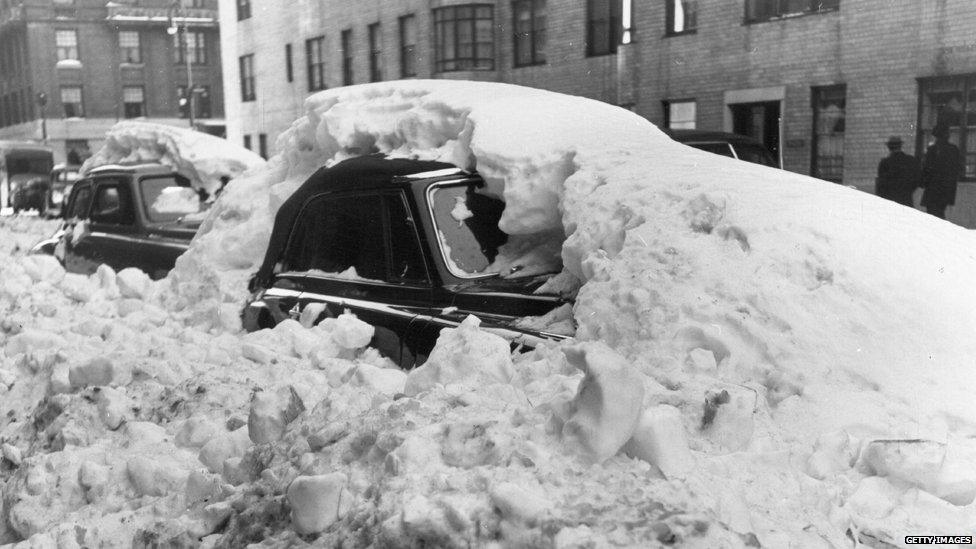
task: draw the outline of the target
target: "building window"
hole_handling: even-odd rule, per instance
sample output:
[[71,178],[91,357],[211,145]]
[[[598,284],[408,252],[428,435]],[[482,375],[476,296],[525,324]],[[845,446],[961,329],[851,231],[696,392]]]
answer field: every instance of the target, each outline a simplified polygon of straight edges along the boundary
[[239,67],[240,77],[241,95],[242,101],[251,101],[256,100],[254,64],[254,53],[239,57]]
[[308,91],[316,91],[325,89],[324,37],[317,37],[306,41],[306,57],[308,80]]
[[118,36],[118,44],[121,62],[126,63],[138,64],[142,62],[141,58],[140,35],[138,31],[119,31]]
[[126,86],[122,88],[123,96],[124,118],[132,118],[143,117],[146,115],[144,97],[144,88],[141,86]]
[[692,100],[683,100],[681,101],[668,101],[664,102],[665,127],[669,129],[696,129],[696,101]]
[[494,70],[493,6],[489,5],[469,4],[438,8],[433,11],[435,30],[435,71],[442,72],[469,70]]
[[697,28],[697,18],[698,0],[667,0],[667,35],[675,35],[687,33],[694,33]]
[[268,158],[267,139],[267,134],[262,133],[258,135],[259,149],[259,154],[262,158],[266,159]]
[[252,139],[251,135],[244,135],[243,138],[243,145],[245,149],[251,150],[252,146]]
[[84,117],[84,111],[82,97],[82,88],[79,86],[65,86],[60,88],[60,96],[65,118],[76,118]]
[[842,181],[843,176],[845,123],[846,113],[846,88],[843,84],[834,86],[818,87],[812,88],[812,97],[814,125],[811,174],[821,179],[838,182]]
[[382,37],[380,31],[380,23],[373,23],[368,26],[369,58],[370,82],[377,82],[383,80],[381,63],[382,45]]
[[514,34],[515,66],[525,66],[545,63],[546,31],[546,0],[515,0],[513,4],[513,24]]
[[399,18],[400,60],[400,77],[412,77],[417,75],[416,54],[417,32],[415,16],[411,14]]
[[240,21],[248,19],[251,17],[251,5],[250,0],[237,0],[236,3],[237,11],[237,20]]
[[65,60],[79,60],[77,30],[69,30],[63,29],[55,31],[56,49],[56,53],[58,61]]
[[963,154],[965,167],[964,180],[976,180],[976,74],[965,75],[924,79],[919,81],[919,116],[916,152],[919,157],[923,156],[927,146],[933,142],[932,130],[939,122],[949,127],[949,141],[957,146]]
[[294,78],[293,65],[293,51],[292,44],[285,44],[285,58],[286,78],[287,82],[293,82]]
[[202,31],[186,31],[182,33],[183,39],[179,38],[182,34],[178,33],[174,36],[176,56],[176,63],[181,65],[186,63],[186,53],[189,53],[191,65],[203,65],[207,63],[206,34]]
[[203,0],[188,0],[189,7],[192,8],[204,8],[205,6],[205,1]]
[[353,84],[353,64],[352,41],[352,29],[346,29],[341,32],[341,43],[342,71],[342,81],[344,86]]
[[622,0],[587,0],[587,30],[586,40],[588,56],[596,56],[616,53],[621,31]]
[[[192,102],[195,106],[194,113],[194,118],[208,118],[212,117],[211,106],[210,86],[194,86],[195,91],[195,95]],[[184,119],[189,118],[191,99],[189,95],[187,86],[181,85],[177,87],[177,94],[180,114],[180,118]]]
[[777,18],[832,11],[839,9],[840,0],[746,0],[746,13],[745,17],[747,22],[759,22]]

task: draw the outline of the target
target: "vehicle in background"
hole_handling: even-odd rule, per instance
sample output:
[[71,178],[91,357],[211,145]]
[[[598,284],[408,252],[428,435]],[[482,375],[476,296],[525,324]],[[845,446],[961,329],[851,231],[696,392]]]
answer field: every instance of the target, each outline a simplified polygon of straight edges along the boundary
[[62,212],[65,220],[57,233],[34,247],[31,253],[46,253],[56,256],[70,273],[92,274],[103,263],[117,270],[132,267],[141,269],[154,279],[163,278],[173,267],[177,257],[186,250],[199,225],[204,205],[187,178],[173,171],[170,167],[157,164],[127,166],[113,165],[95,168],[74,183],[67,205]]
[[264,262],[249,284],[252,295],[242,314],[243,326],[250,331],[269,328],[286,319],[299,319],[308,306],[320,317],[335,317],[347,310],[376,328],[372,346],[405,369],[425,362],[443,328],[457,326],[470,314],[481,318],[482,328],[508,339],[515,346],[535,347],[541,340],[566,339],[564,335],[526,327],[518,318],[543,316],[568,302],[556,294],[535,293],[552,274],[527,275],[516,267],[505,273],[493,272],[491,266],[508,236],[497,227],[504,205],[501,199],[486,193],[483,178],[446,163],[368,156],[350,159],[315,173],[284,203],[278,213]]
[[81,166],[62,164],[56,164],[52,170],[50,179],[51,183],[45,198],[45,205],[44,215],[51,218],[60,217],[65,203],[70,195],[73,184],[80,178],[79,170]]
[[15,214],[27,210],[35,210],[40,214],[44,214],[46,209],[46,199],[50,189],[51,185],[48,177],[42,177],[34,176],[28,179],[18,176],[12,186],[12,195],[10,200],[10,204]]
[[674,140],[698,149],[724,156],[771,167],[781,168],[779,160],[759,141],[750,137],[726,132],[682,129],[669,129],[664,131]]
[[9,141],[0,141],[0,207],[14,207],[13,201],[15,190],[20,189],[22,193],[30,193],[29,189],[36,188],[36,184],[29,183],[40,178],[49,180],[53,164],[53,150],[49,147],[31,142]]

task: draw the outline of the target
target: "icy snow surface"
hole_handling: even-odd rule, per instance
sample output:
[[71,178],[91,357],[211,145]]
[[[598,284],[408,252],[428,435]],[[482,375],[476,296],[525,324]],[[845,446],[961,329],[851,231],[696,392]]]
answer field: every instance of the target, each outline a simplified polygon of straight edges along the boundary
[[[498,84],[413,81],[334,89],[309,98],[305,115],[277,142],[282,154],[235,180],[215,203],[198,236],[168,279],[156,282],[104,268],[90,278],[64,273],[50,258],[14,256],[0,264],[3,358],[0,364],[0,543],[27,539],[26,546],[119,545],[179,542],[232,547],[263,540],[272,546],[309,541],[318,546],[593,546],[807,547],[903,545],[905,535],[970,533],[976,530],[976,358],[976,236],[944,221],[845,187],[703,153],[677,144],[632,112],[578,98]],[[367,347],[373,328],[347,315],[311,327],[312,314],[251,335],[238,332],[245,280],[261,261],[276,208],[316,167],[373,151],[451,162],[481,172],[507,204],[500,226],[514,236],[502,256],[520,264],[561,262],[563,271],[552,287],[575,291],[576,340],[516,355],[472,318],[442,335],[426,366],[404,373]],[[22,226],[19,218],[4,218],[5,233]],[[568,324],[565,310],[547,320]]]

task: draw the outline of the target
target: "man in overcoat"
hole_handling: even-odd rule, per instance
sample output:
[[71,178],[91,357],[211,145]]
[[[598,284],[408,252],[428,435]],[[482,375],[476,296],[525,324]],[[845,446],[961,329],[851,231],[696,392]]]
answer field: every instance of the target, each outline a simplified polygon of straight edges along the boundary
[[896,202],[906,206],[913,207],[913,194],[916,188],[921,187],[921,170],[918,162],[915,157],[902,152],[902,139],[897,136],[891,136],[886,143],[890,154],[879,162],[876,183],[876,195]]
[[959,149],[948,141],[949,133],[949,127],[944,124],[937,124],[933,131],[933,135],[937,140],[926,150],[923,166],[923,184],[925,188],[920,205],[925,207],[927,212],[944,220],[946,208],[954,204],[958,181],[964,171],[964,166]]

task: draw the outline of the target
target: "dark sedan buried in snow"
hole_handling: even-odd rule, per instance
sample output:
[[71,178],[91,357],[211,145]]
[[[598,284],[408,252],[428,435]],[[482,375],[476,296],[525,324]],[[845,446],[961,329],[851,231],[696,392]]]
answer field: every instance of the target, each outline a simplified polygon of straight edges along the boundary
[[92,274],[100,264],[106,264],[117,270],[132,267],[139,268],[155,279],[164,277],[173,267],[178,256],[185,252],[199,225],[199,220],[187,220],[205,207],[188,179],[159,163],[127,166],[106,166],[95,168],[75,183],[63,213],[65,220],[60,230],[53,236],[35,246],[32,252],[54,254],[70,273]]
[[560,340],[568,336],[515,326],[520,317],[541,316],[568,302],[558,295],[534,293],[548,279],[548,275],[513,277],[490,272],[489,268],[508,236],[497,227],[505,203],[485,193],[482,177],[443,163],[367,156],[351,159],[316,172],[279,209],[265,261],[251,282],[252,298],[243,311],[244,328],[252,331],[273,326],[288,318],[297,319],[311,303],[323,308],[320,317],[334,317],[348,310],[377,329],[372,345],[403,368],[421,364],[432,349],[441,329],[458,325],[469,313],[480,317],[483,329],[502,335],[516,346],[533,347],[541,340]]

